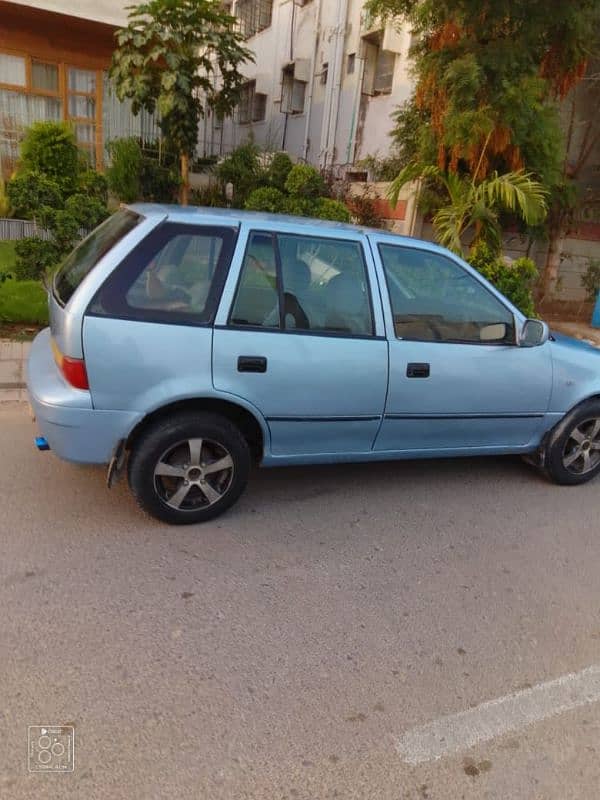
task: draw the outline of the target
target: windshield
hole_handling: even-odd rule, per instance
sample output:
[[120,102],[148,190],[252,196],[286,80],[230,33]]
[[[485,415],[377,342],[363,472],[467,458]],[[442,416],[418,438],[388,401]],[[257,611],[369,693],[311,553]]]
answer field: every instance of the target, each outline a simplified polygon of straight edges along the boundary
[[64,261],[54,280],[54,295],[63,306],[67,303],[83,280],[105,254],[127,235],[138,223],[141,218],[129,210],[121,210],[111,216],[78,245]]

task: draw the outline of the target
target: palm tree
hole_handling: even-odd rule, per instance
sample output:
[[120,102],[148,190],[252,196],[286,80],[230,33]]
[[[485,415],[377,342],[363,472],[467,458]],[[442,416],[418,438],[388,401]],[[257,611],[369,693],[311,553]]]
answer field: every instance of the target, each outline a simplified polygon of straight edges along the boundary
[[416,180],[424,180],[439,187],[448,200],[435,212],[433,223],[437,238],[441,244],[459,255],[464,255],[462,237],[470,231],[474,232],[473,243],[485,241],[495,253],[501,249],[501,229],[499,219],[500,212],[507,211],[517,215],[528,225],[536,225],[543,221],[547,213],[547,190],[529,173],[522,171],[510,172],[499,175],[496,171],[480,181],[476,181],[477,169],[474,176],[466,176],[441,170],[438,166],[413,163],[406,166],[392,183],[388,197],[393,205],[397,204],[400,191],[406,183]]

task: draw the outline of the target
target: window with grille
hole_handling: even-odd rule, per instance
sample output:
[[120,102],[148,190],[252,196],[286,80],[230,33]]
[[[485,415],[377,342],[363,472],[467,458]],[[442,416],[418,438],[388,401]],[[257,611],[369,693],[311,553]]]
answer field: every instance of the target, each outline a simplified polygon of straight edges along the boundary
[[242,88],[238,108],[238,122],[241,124],[247,124],[264,120],[266,116],[266,105],[267,95],[256,92],[256,81],[247,82]]
[[235,10],[235,14],[239,21],[241,33],[247,38],[267,28],[271,25],[273,0],[238,0],[237,5]]

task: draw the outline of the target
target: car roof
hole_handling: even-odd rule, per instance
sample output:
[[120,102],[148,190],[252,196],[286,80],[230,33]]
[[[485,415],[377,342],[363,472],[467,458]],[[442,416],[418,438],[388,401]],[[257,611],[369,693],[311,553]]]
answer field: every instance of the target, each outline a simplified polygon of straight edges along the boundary
[[170,221],[191,224],[197,222],[219,225],[225,224],[238,226],[243,222],[276,225],[291,225],[314,230],[347,232],[369,234],[392,239],[396,244],[404,242],[413,246],[421,244],[435,250],[443,250],[433,243],[389,232],[385,230],[346,223],[291,215],[233,209],[167,204],[138,203],[126,207],[146,217],[160,216],[162,218],[167,217]]

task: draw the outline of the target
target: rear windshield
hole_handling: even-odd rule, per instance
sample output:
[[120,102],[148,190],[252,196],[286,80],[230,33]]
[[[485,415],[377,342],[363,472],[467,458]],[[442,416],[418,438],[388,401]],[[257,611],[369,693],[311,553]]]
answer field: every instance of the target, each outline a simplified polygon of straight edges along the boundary
[[67,303],[83,280],[105,254],[111,249],[137,225],[141,218],[129,210],[121,210],[112,215],[77,246],[66,259],[55,277],[54,286],[54,293],[58,301],[63,305]]

